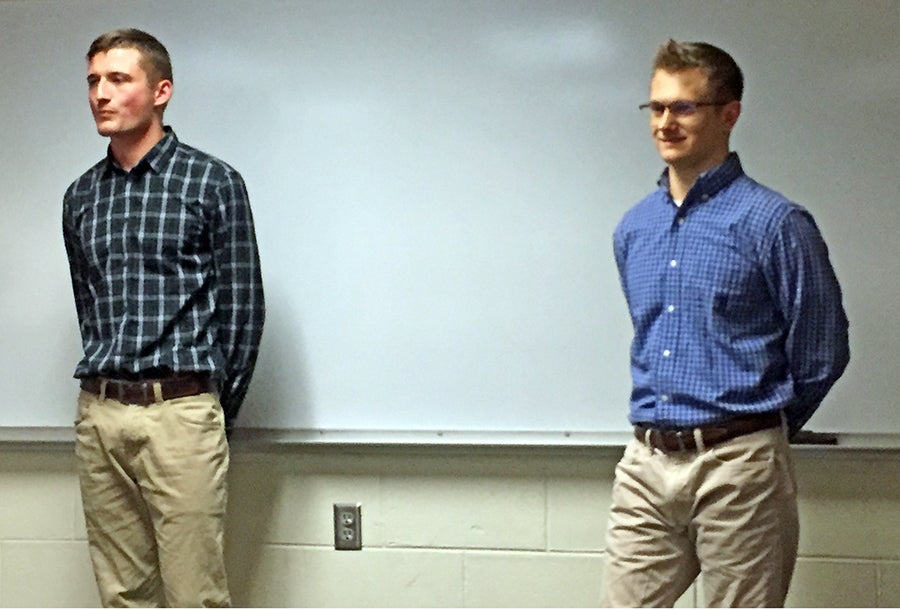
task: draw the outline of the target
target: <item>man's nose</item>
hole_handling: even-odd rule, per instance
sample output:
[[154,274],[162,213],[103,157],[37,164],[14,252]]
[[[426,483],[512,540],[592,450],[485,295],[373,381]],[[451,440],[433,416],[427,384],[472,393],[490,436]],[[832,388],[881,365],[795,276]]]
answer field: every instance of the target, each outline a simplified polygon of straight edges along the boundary
[[97,82],[94,88],[95,90],[94,94],[97,100],[109,100],[109,86],[106,80],[101,78]]
[[665,107],[662,113],[659,117],[657,121],[657,129],[666,129],[672,126],[674,122],[674,117],[669,107]]

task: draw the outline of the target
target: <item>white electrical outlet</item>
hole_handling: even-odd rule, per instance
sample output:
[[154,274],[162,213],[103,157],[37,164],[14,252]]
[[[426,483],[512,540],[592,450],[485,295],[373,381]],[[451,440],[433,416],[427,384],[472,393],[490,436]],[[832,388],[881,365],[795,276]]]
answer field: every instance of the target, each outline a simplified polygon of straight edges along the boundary
[[334,515],[334,545],[336,550],[361,550],[362,546],[361,535],[361,504],[337,503],[333,505]]

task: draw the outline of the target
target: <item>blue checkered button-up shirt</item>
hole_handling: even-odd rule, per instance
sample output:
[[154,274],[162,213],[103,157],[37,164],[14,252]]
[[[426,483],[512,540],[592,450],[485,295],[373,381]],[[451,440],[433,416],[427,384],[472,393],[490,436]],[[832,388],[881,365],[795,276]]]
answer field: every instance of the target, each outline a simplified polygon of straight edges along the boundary
[[828,257],[828,250],[809,212],[756,182],[744,173],[737,155],[732,153],[723,164],[701,176],[678,208],[669,194],[667,172],[659,180],[659,188],[628,211],[614,232],[614,252],[634,328],[630,357],[633,383],[629,421],[664,427],[683,427],[714,423],[736,415],[784,410],[792,433],[809,419],[849,362],[848,323],[842,304],[841,291]]
[[140,375],[149,371],[207,372],[220,383],[222,407],[228,420],[234,419],[247,391],[257,356],[265,312],[259,257],[247,192],[241,176],[225,163],[179,142],[168,127],[165,136],[131,171],[125,172],[109,154],[69,186],[64,198],[63,229],[85,357],[77,365],[75,377]]

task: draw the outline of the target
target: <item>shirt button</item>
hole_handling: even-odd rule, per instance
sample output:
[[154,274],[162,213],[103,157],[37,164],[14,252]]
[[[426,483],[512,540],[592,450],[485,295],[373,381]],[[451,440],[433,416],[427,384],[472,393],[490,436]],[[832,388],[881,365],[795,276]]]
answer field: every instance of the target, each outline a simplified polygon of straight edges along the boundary
[[662,354],[665,357],[669,357],[671,354],[670,350],[667,349],[663,351]]
[[685,223],[685,219],[684,217],[680,217],[677,221],[678,225],[682,225]]
[[677,260],[673,259],[669,262],[671,268],[672,266],[673,268],[677,266]]
[[703,194],[701,197],[701,200],[704,201],[708,201],[710,198],[711,197],[707,194]]
[[664,394],[660,397],[663,402],[668,402],[669,398],[669,396],[665,394]]
[[669,314],[670,313],[674,312],[675,308],[675,306],[673,305],[669,305],[666,310]]

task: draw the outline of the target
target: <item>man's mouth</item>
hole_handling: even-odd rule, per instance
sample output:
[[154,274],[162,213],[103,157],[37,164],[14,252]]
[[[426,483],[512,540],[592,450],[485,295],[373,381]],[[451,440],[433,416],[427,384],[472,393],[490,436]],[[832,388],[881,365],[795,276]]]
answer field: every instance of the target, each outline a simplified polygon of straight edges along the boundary
[[661,143],[672,144],[679,143],[685,140],[685,137],[674,133],[666,133],[660,130],[656,133],[656,137],[657,141]]

